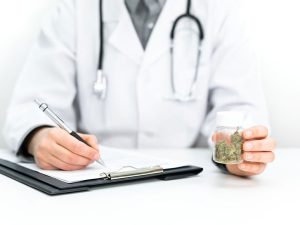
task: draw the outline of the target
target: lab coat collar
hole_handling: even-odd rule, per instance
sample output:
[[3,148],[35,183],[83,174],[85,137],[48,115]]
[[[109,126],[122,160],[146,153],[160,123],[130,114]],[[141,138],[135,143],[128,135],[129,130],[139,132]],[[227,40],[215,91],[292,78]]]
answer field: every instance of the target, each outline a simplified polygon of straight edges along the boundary
[[[127,56],[131,59],[138,64],[140,64],[144,53],[144,51],[136,32],[128,11],[125,5],[125,2],[121,0],[111,0],[106,2],[110,2],[106,6],[106,8],[104,4],[104,12],[107,12],[106,14],[104,13],[104,22],[108,22],[118,21],[115,29],[112,33],[108,39],[108,43],[115,47],[119,51],[123,54]],[[109,16],[109,12],[114,12],[114,17],[110,14]]]
[[[161,13],[153,30],[146,49],[144,50],[141,44],[124,1],[120,0],[103,1],[108,2],[104,7],[104,22],[119,21],[115,29],[107,41],[123,54],[130,58],[138,64],[142,64],[143,67],[148,67],[157,60],[164,53],[170,49],[170,36],[171,28],[175,19],[185,11],[185,1],[178,1],[174,0],[170,1],[166,1],[165,5]],[[107,13],[112,12],[114,13]]]

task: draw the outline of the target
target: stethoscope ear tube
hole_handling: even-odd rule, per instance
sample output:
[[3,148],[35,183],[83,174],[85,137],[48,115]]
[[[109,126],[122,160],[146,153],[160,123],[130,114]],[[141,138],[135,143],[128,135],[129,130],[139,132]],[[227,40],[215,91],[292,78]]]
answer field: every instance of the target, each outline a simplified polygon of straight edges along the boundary
[[180,16],[174,21],[174,22],[173,26],[171,30],[170,37],[171,40],[174,40],[175,36],[176,29],[179,23],[182,19],[187,18],[192,19],[196,24],[199,31],[199,40],[201,43],[204,39],[204,30],[202,25],[198,18],[193,15],[189,14],[184,14]]
[[[170,50],[171,64],[171,72],[170,70],[171,76],[171,89],[172,93],[171,97],[166,98],[169,100],[181,102],[188,102],[195,101],[197,97],[193,96],[196,88],[196,84],[198,79],[198,70],[200,62],[201,54],[201,48],[202,42],[204,39],[204,30],[202,25],[199,19],[190,13],[191,5],[191,0],[187,0],[187,6],[186,13],[185,13],[181,15],[175,20],[171,30],[170,36],[171,42]],[[193,20],[197,26],[199,32],[198,36],[199,46],[197,52],[197,64],[196,64],[194,76],[187,94],[181,94],[177,91],[175,86],[174,63],[174,41],[175,37],[176,29],[180,21],[186,18]]]

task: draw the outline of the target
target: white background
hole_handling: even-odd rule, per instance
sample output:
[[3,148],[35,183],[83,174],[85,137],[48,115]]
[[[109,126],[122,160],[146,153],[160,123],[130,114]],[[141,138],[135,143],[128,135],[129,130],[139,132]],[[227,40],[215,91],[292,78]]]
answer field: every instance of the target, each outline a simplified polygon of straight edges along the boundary
[[[254,46],[261,60],[261,68],[267,101],[270,113],[271,124],[273,129],[273,136],[277,139],[280,146],[295,147],[300,147],[300,138],[298,138],[300,119],[300,103],[297,98],[300,98],[300,34],[300,4],[299,0],[243,0],[244,4],[243,10]],[[0,0],[0,128],[1,130],[4,119],[5,110],[9,102],[15,80],[19,73],[25,60],[29,50],[38,32],[41,20],[45,14],[58,0]],[[2,137],[0,135],[0,146],[4,146]]]

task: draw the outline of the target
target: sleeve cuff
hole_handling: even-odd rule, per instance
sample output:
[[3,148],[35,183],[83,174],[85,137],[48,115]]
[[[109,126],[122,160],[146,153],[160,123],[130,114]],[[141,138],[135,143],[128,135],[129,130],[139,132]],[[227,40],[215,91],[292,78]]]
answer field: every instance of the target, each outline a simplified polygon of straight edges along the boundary
[[218,163],[213,160],[213,159],[212,157],[212,161],[216,167],[217,167],[223,172],[227,174],[229,173],[228,168],[227,170],[226,164],[224,164]]
[[37,131],[42,128],[50,127],[52,126],[48,126],[44,125],[45,126],[40,126],[33,129],[27,134],[21,143],[21,144],[16,154],[22,162],[33,162],[34,160],[33,156],[29,154],[28,150],[28,146],[29,142],[33,136],[36,132]]

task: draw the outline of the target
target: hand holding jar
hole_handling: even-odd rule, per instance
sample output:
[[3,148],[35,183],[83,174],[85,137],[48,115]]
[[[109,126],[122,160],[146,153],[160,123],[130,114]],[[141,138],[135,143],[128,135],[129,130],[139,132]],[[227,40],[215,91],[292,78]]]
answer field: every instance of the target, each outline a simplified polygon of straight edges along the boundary
[[229,172],[235,175],[242,176],[251,176],[261,174],[265,169],[268,163],[271,163],[275,157],[274,151],[276,146],[276,141],[268,136],[268,129],[263,126],[257,126],[244,130],[242,129],[243,119],[243,114],[236,112],[220,112],[217,116],[217,127],[213,139],[215,146],[213,157],[214,161],[220,163],[225,164]]

